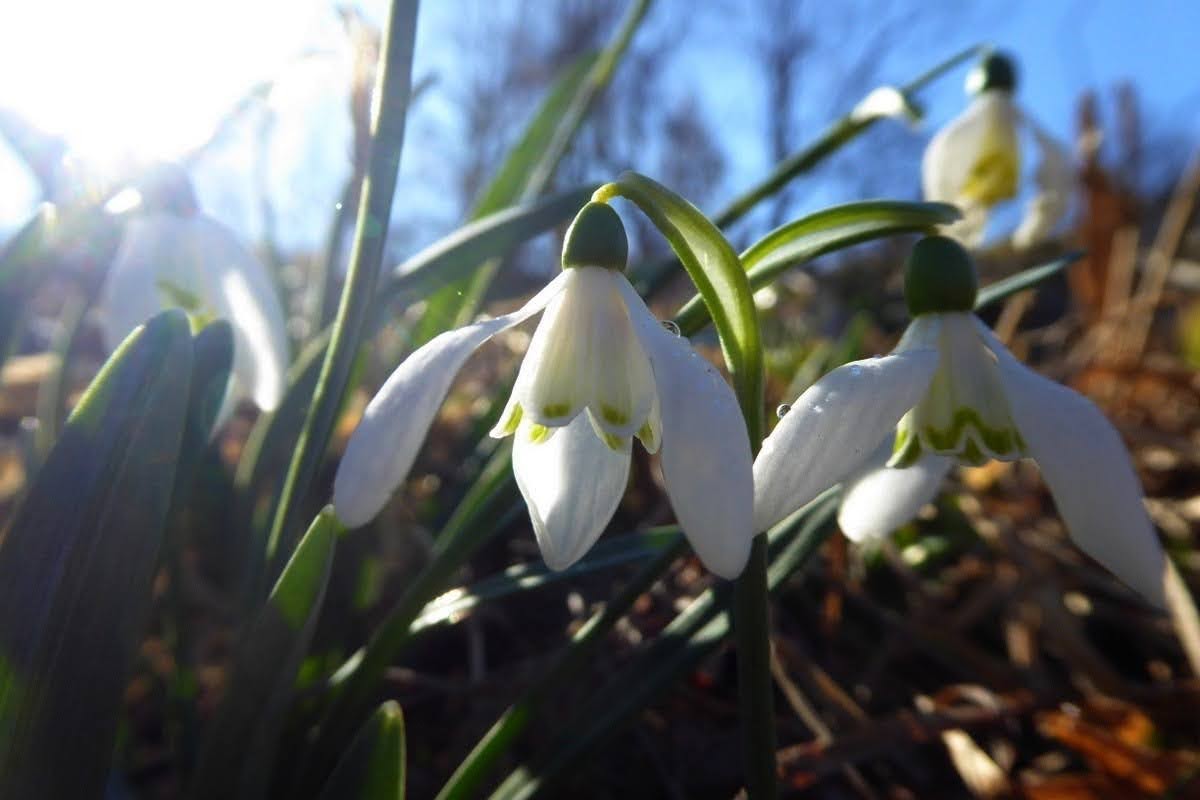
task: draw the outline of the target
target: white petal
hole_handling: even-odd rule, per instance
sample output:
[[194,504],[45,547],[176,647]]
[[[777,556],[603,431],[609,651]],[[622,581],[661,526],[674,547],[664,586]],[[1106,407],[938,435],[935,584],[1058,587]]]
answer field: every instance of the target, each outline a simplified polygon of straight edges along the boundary
[[851,363],[833,370],[804,392],[764,442],[754,466],[755,496],[755,528],[768,528],[816,497],[820,492],[845,479],[869,458],[885,437],[893,431],[899,418],[919,401],[926,390],[939,360],[935,350],[915,349]]
[[157,311],[175,304],[171,292],[182,292],[194,298],[198,307],[187,310],[228,320],[234,332],[233,394],[250,397],[263,410],[273,410],[283,395],[288,358],[287,341],[283,311],[275,287],[262,264],[222,224],[203,216],[181,217],[165,214],[155,214],[129,221],[102,292],[101,315],[106,341],[111,347]]
[[629,438],[643,426],[654,402],[655,388],[649,362],[634,332],[617,282],[628,282],[615,271],[596,267],[567,269],[569,276],[558,302],[550,308],[534,336],[512,395],[521,406],[525,417],[547,426],[564,426],[584,407],[589,408],[600,433]]
[[1095,405],[1081,395],[1026,368],[980,323],[980,327],[998,358],[1010,406],[1029,453],[1038,464],[1068,531],[1078,545],[1123,581],[1160,606],[1164,605],[1165,554],[1142,503],[1142,490],[1120,435]]
[[562,290],[549,304],[533,335],[517,376],[509,406],[519,403],[525,419],[549,426],[567,425],[587,404],[590,380],[585,367],[585,337],[579,335],[579,325],[591,310],[585,293],[579,291],[580,270],[570,269],[562,272],[558,279],[562,284]]
[[1035,172],[1034,179],[1036,194],[1029,200],[1024,217],[1012,237],[1014,246],[1024,249],[1046,239],[1068,210],[1074,187],[1075,176],[1070,155],[1060,143],[1026,115],[1025,120],[1033,136],[1039,152],[1040,162]]
[[615,451],[598,439],[585,415],[577,415],[571,423],[557,430],[549,440],[534,443],[523,429],[518,431],[513,444],[513,468],[517,483],[526,502],[539,546],[546,564],[553,570],[565,569],[582,557],[600,535],[611,519],[626,488],[630,461],[630,441],[625,439],[620,450]]
[[338,517],[350,528],[363,525],[375,516],[408,473],[418,450],[455,376],[471,353],[491,337],[543,310],[562,288],[564,276],[560,275],[516,312],[442,333],[411,354],[392,374],[366,408],[362,420],[350,439],[335,478],[334,503]]
[[870,458],[868,466],[845,483],[838,518],[839,525],[847,537],[856,542],[883,538],[913,518],[924,505],[932,501],[954,461],[948,457],[926,454],[910,466],[902,469],[890,468],[885,465],[892,455],[893,437],[886,437]]
[[661,463],[665,485],[679,524],[706,568],[725,578],[737,577],[745,566],[755,531],[752,524],[753,482],[749,438],[735,394],[716,369],[693,350],[686,339],[665,330],[627,281],[622,280],[622,288],[635,328],[653,369],[661,412]]
[[[1015,193],[1015,184],[1010,192],[1007,184],[1015,180],[1007,168],[1015,170],[1019,165],[1019,151],[1016,129],[1018,115],[1007,92],[988,91],[974,98],[963,112],[938,132],[927,147],[922,160],[922,179],[925,199],[969,205],[973,197],[983,191],[979,201],[986,205],[992,205],[998,198],[985,202],[982,197],[998,193],[1010,197]],[[997,183],[984,179],[1001,177],[1000,173],[987,169],[987,158],[1000,155],[1005,167],[1004,178]]]

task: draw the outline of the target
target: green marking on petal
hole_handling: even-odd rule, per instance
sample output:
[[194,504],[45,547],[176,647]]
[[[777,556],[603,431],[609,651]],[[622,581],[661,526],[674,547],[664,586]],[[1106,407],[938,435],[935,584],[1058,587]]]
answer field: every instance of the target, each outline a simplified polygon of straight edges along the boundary
[[959,453],[958,458],[961,462],[973,466],[980,466],[986,463],[989,459],[981,450],[973,438],[968,438],[965,445]]
[[972,166],[959,194],[962,199],[989,207],[1016,195],[1019,181],[1019,166],[1017,154],[1010,149],[1001,145],[981,153]]
[[606,432],[600,437],[609,448],[616,452],[622,452],[624,447],[624,443],[621,437]]
[[169,305],[180,308],[189,312],[199,312],[203,310],[204,304],[200,296],[188,289],[176,283],[166,279],[160,279],[155,282],[155,286]]
[[903,468],[911,466],[917,462],[921,456],[923,451],[919,438],[913,435],[909,427],[903,420],[897,429],[892,456],[887,463],[888,468]]
[[535,444],[539,444],[548,440],[553,435],[553,429],[540,424],[534,424],[529,427],[528,433],[529,441]]
[[523,409],[519,402],[514,404],[510,412],[500,429],[502,436],[512,435],[516,431],[523,416]]
[[[941,454],[954,455],[967,463],[978,464],[988,460],[980,447],[980,442],[995,458],[1018,457],[1025,449],[1024,443],[1015,428],[990,428],[973,408],[956,409],[950,425],[942,430],[928,424],[921,429],[921,437],[932,450]],[[960,448],[959,442],[963,440],[964,433],[968,434],[966,444]]]
[[610,424],[620,426],[627,424],[629,421],[629,415],[612,406],[605,404],[601,404],[601,415],[604,420]]
[[550,418],[557,418],[567,416],[570,410],[570,405],[567,403],[551,403],[543,406],[543,415]]

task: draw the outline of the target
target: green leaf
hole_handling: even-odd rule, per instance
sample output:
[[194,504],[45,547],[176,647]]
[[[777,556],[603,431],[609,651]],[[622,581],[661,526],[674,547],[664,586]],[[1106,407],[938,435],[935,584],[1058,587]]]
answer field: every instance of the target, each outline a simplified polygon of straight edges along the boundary
[[753,446],[760,442],[763,368],[761,344],[757,316],[748,279],[736,252],[714,224],[689,202],[651,179],[636,173],[626,172],[615,181],[599,189],[593,199],[604,202],[618,195],[635,203],[668,241],[696,286],[715,323],[749,431]]
[[[614,732],[626,720],[694,668],[699,661],[713,652],[731,633],[728,614],[723,613],[734,587],[729,583],[721,583],[701,594],[685,609],[648,646],[621,669],[609,682],[593,691],[588,703],[562,727],[572,732],[527,764],[515,769],[491,796],[492,800],[526,800],[562,776]],[[834,528],[833,520],[838,504],[838,489],[831,489],[777,525],[768,535],[772,557],[767,576],[769,589],[776,590],[791,576],[802,570]]]
[[482,263],[490,259],[503,257],[526,241],[571,219],[588,200],[595,189],[594,185],[559,193],[533,203],[510,207],[484,216],[432,244],[400,265],[379,290],[380,307],[397,296],[419,298],[468,277]]
[[[787,269],[804,264],[822,255],[861,243],[899,234],[925,232],[954,221],[961,216],[956,206],[940,203],[916,203],[893,201],[868,201],[841,205],[822,210],[781,226],[768,234],[742,253],[741,260],[748,275],[751,288],[756,290],[770,283]],[[708,320],[702,297],[693,297],[681,310],[675,319],[682,331],[689,335],[700,329]]]
[[350,266],[316,388],[285,479],[266,546],[267,569],[276,570],[291,551],[299,531],[300,505],[318,472],[344,400],[351,385],[354,367],[372,314],[390,221],[411,93],[411,74],[417,23],[418,0],[393,0],[379,53],[366,173],[350,257]]
[[190,795],[195,798],[257,798],[266,796],[275,755],[297,672],[309,645],[329,579],[337,539],[343,530],[329,507],[316,517],[285,567],[267,601],[240,638],[224,698],[205,735]]
[[489,771],[509,749],[517,738],[535,719],[539,710],[558,689],[577,678],[607,639],[608,634],[662,575],[668,566],[684,552],[687,546],[683,535],[674,528],[664,528],[654,533],[665,541],[654,557],[642,566],[574,635],[569,643],[537,679],[530,682],[520,698],[507,708],[458,766],[437,795],[437,800],[464,800],[478,795],[477,788]]
[[394,701],[389,701],[380,706],[359,732],[326,783],[320,795],[320,800],[405,800],[406,740],[403,716],[400,706]]
[[643,532],[606,537],[593,547],[585,558],[563,570],[551,570],[540,561],[512,566],[501,573],[471,585],[451,589],[428,603],[410,627],[410,633],[414,634],[433,626],[463,619],[468,612],[485,602],[536,589],[614,567],[650,558],[675,542],[679,535],[679,529],[673,525],[664,528]]
[[[548,149],[567,113],[574,105],[576,95],[585,87],[587,78],[599,58],[599,52],[590,52],[581,56],[564,70],[550,90],[519,139],[508,154],[490,183],[483,189],[470,215],[472,220],[481,221],[490,215],[537,195],[543,187],[531,185],[529,181],[542,159],[546,158]],[[414,346],[418,346],[448,328],[469,321],[500,264],[499,260],[485,260],[467,264],[467,273],[446,281],[442,287],[428,299],[425,313],[414,334]],[[578,210],[578,205],[569,214]]]
[[123,693],[142,636],[151,597],[151,585],[173,489],[188,405],[193,345],[186,314],[176,310],[157,315],[127,338],[88,387],[17,513],[0,550],[0,797],[99,797],[109,768]]
[[[743,217],[762,201],[776,194],[797,177],[810,171],[888,114],[879,112],[886,110],[867,102],[868,98],[879,97],[881,92],[898,94],[903,110],[910,113],[916,110],[912,95],[951,69],[982,51],[981,46],[972,46],[950,57],[901,87],[881,87],[869,93],[855,108],[833,123],[813,141],[794,154],[777,163],[769,175],[737,197],[711,217],[719,228],[725,228]],[[672,261],[660,261],[641,265],[631,276],[632,283],[644,294],[651,294],[661,287],[670,276],[675,265]]]
[[288,465],[294,454],[297,439],[308,415],[329,342],[329,330],[311,339],[289,370],[286,392],[275,410],[259,416],[245,443],[234,478],[235,502],[235,524],[241,526],[241,538],[246,544],[243,579],[242,606],[247,611],[257,606],[266,590],[266,542]]
[[[649,8],[650,0],[634,0],[609,44],[600,53],[584,55],[560,78],[491,184],[483,193],[473,212],[473,218],[537,196],[547,188],[599,95],[607,86]],[[418,346],[446,328],[468,323],[475,315],[501,263],[492,259],[481,266],[473,277],[456,287],[447,287],[430,300],[415,341]]]
[[434,547],[429,560],[375,630],[369,642],[339,669],[333,680],[333,692],[320,724],[317,739],[304,761],[298,786],[318,785],[333,766],[326,760],[336,752],[337,743],[344,741],[359,726],[388,668],[412,641],[411,626],[428,602],[446,587],[455,573],[481,547],[523,511],[523,504],[516,495],[511,463],[511,438],[496,447],[479,477],[434,539]]
[[1084,252],[1071,252],[1059,259],[1050,263],[1028,269],[981,289],[975,301],[975,312],[1014,294],[1033,287],[1062,271],[1084,256]]

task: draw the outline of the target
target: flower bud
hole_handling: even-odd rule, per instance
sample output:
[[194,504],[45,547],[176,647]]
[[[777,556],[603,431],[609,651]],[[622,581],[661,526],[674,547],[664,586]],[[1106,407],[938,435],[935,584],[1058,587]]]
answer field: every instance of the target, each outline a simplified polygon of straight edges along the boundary
[[578,214],[568,230],[565,238],[562,256],[562,265],[564,269],[576,267],[601,267],[621,272],[626,268],[628,255],[628,241],[624,227],[617,213],[606,203],[593,201],[584,206]]
[[973,262],[965,249],[953,239],[941,236],[927,236],[916,243],[907,261],[905,271],[905,299],[911,315],[915,317],[927,313],[972,311],[976,299],[978,282]]
[[983,57],[975,66],[968,75],[966,81],[966,89],[969,95],[977,95],[989,90],[1002,90],[1010,93],[1015,90],[1017,71],[1014,62],[1008,57],[1000,53],[992,52]]

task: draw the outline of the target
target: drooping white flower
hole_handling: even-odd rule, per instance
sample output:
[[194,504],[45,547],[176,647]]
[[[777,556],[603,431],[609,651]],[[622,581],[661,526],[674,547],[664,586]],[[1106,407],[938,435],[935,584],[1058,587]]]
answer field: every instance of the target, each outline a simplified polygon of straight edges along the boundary
[[128,221],[100,296],[100,318],[107,347],[115,348],[133,329],[164,308],[180,307],[199,320],[225,319],[231,324],[235,339],[231,382],[218,420],[225,418],[238,398],[250,398],[262,411],[274,410],[284,393],[288,353],[284,313],[277,293],[263,265],[238,240],[230,229],[199,213],[178,214],[154,211]]
[[335,480],[334,507],[341,521],[354,528],[375,517],[407,474],[454,377],[470,355],[487,340],[544,310],[493,437],[514,435],[513,468],[544,559],[552,569],[564,569],[582,557],[608,525],[626,488],[634,436],[651,452],[660,451],[664,481],[679,523],[705,565],[717,575],[734,578],[746,564],[752,539],[752,468],[748,435],[733,392],[712,366],[696,354],[686,340],[659,324],[623,274],[627,244],[618,215],[604,203],[591,203],[580,212],[566,238],[563,272],[518,311],[440,334],[402,362],[370,403],[349,442]]
[[1026,129],[1038,153],[1038,164],[1033,177],[1036,189],[1011,240],[1016,247],[1027,247],[1047,237],[1068,210],[1074,179],[1070,156],[1060,144],[1014,103],[1015,69],[1006,57],[991,53],[969,75],[967,89],[973,96],[966,109],[937,133],[926,148],[922,163],[922,180],[925,200],[954,203],[962,209],[964,219],[947,228],[946,233],[973,247],[981,243],[991,208],[1016,196],[1020,188],[1021,164],[1021,130]]
[[971,311],[976,291],[974,268],[964,250],[947,237],[928,237],[915,245],[906,276],[906,297],[914,319],[893,352],[887,356],[855,362],[835,369],[804,392],[766,440],[754,465],[756,530],[777,522],[833,484],[845,483],[839,523],[852,540],[882,537],[908,520],[931,499],[952,464],[1031,458],[1036,461],[1072,538],[1086,552],[1149,599],[1162,605],[1165,556],[1141,501],[1140,485],[1118,433],[1091,401],[1023,366]]

